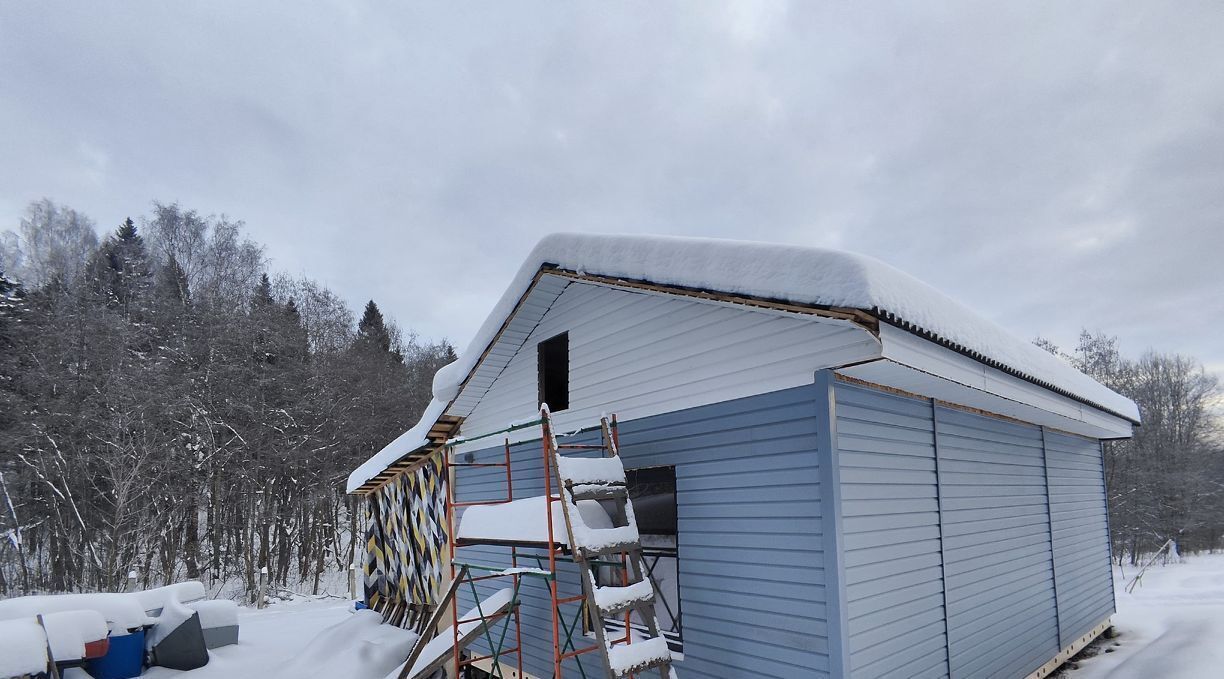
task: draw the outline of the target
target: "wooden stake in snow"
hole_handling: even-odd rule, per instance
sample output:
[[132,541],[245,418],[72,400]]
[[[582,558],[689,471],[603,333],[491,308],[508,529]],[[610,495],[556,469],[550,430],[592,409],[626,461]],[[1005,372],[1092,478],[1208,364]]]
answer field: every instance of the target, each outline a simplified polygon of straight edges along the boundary
[[[60,679],[60,674],[51,649],[49,635],[46,638],[46,654],[48,659],[47,676],[51,679]],[[36,617],[37,623],[43,630],[46,636],[46,628],[43,615],[39,613]]]
[[265,565],[260,568],[258,580],[257,601],[257,608],[261,609],[265,607],[268,569],[266,565]]

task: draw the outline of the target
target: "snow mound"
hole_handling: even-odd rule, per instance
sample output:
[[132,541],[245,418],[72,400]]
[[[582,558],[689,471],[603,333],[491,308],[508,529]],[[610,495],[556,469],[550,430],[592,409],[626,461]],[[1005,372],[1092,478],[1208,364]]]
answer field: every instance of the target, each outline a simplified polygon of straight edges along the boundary
[[27,675],[36,675],[47,670],[48,660],[46,651],[47,639],[42,629],[34,618],[0,621],[0,677],[17,677]]
[[173,597],[169,597],[164,600],[161,612],[152,628],[146,635],[146,649],[153,649],[181,625],[192,618],[197,613]]
[[164,607],[167,601],[174,599],[182,603],[190,602],[206,598],[206,591],[204,585],[198,581],[187,581],[156,588],[132,593],[137,599],[146,612],[154,612]]
[[275,676],[280,679],[334,679],[342,677],[357,679],[382,677],[403,663],[417,638],[416,633],[390,625],[383,625],[380,613],[368,610],[357,611],[348,619],[325,629],[314,637],[301,653],[287,663]]
[[44,615],[43,622],[53,658],[59,661],[79,660],[85,658],[85,644],[107,638],[109,630],[107,623],[101,613],[91,610],[57,612]]
[[222,627],[229,627],[238,625],[238,607],[236,603],[230,600],[202,600],[189,603],[187,607],[199,614],[202,628],[211,629]]
[[[497,612],[511,605],[514,600],[514,591],[510,588],[504,588],[494,593],[460,617],[457,634],[453,627],[448,627],[424,645],[408,677],[423,671],[438,657],[452,649],[456,635],[461,639],[479,630],[484,623],[491,627],[495,621],[488,619]],[[390,670],[384,679],[397,679],[399,672],[407,662],[402,660]]]
[[38,615],[67,611],[90,610],[100,613],[108,624],[111,631],[122,634],[128,630],[150,624],[152,621],[134,595],[122,593],[90,593],[28,596],[4,600],[0,600],[0,620],[8,620],[20,618],[34,618]]

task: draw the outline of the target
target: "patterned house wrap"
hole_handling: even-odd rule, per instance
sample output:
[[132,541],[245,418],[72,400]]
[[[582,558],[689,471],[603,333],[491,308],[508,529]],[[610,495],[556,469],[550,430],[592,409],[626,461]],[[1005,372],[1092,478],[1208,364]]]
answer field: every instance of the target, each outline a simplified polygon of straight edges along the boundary
[[367,604],[373,606],[383,599],[421,603],[432,603],[441,587],[448,539],[446,525],[446,480],[440,450],[431,460],[417,470],[397,476],[371,496],[367,509],[365,576],[365,592]]

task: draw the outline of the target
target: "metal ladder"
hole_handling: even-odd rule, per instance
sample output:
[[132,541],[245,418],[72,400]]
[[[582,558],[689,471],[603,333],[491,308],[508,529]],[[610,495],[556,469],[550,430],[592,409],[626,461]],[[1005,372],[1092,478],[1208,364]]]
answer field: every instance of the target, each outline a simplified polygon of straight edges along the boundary
[[[551,448],[551,470],[558,488],[572,557],[580,570],[586,606],[593,618],[594,633],[603,652],[605,670],[609,679],[619,679],[655,669],[663,679],[674,679],[671,654],[655,613],[655,592],[644,567],[642,549],[627,485],[624,467],[619,456],[615,419],[601,418],[602,444],[558,444],[548,407],[541,406],[541,422],[545,444]],[[605,563],[613,555],[621,558],[621,586],[599,586],[592,565]],[[608,513],[613,527],[587,527],[577,502],[598,501]],[[620,619],[626,632],[623,637],[608,638],[606,621]],[[630,625],[630,616],[636,612],[649,633],[645,638]],[[565,451],[601,451],[602,457],[566,456]]]

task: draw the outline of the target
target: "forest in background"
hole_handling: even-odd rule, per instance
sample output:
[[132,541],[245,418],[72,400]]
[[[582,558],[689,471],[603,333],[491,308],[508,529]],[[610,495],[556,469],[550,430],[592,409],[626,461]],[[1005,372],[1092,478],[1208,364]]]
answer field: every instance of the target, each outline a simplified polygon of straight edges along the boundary
[[[279,588],[317,590],[324,575],[348,569],[356,546],[355,516],[342,488],[349,470],[414,423],[429,400],[433,372],[455,358],[448,342],[424,342],[384,318],[372,300],[359,318],[336,294],[309,278],[269,274],[263,247],[245,237],[242,223],[159,202],[138,224],[130,219],[101,238],[87,216],[44,199],[31,204],[17,229],[0,235],[0,596],[36,591],[118,590],[133,569],[143,587],[185,577],[250,596],[262,565]],[[1104,444],[1113,554],[1119,563],[1156,550],[1172,538],[1187,553],[1224,547],[1224,456],[1218,381],[1193,358],[1150,351],[1135,360],[1120,355],[1117,338],[1085,332],[1071,352],[1039,339],[1036,343],[1138,403],[1144,420],[1133,439]]]
[[1218,378],[1207,372],[1196,358],[1148,350],[1137,361],[1121,355],[1116,337],[1084,331],[1073,351],[1065,352],[1047,340],[1037,339],[1037,345],[1067,360],[1099,382],[1132,399],[1139,406],[1142,422],[1130,440],[1106,441],[1103,445],[1112,551],[1115,562],[1136,564],[1141,556],[1158,551],[1167,544],[1185,553],[1224,549],[1224,415]]
[[242,223],[159,202],[138,224],[130,219],[100,238],[90,218],[46,199],[31,204],[17,230],[0,233],[0,538],[0,596],[36,591],[122,590],[130,570],[144,587],[188,577],[234,593],[253,593],[260,567],[267,566],[273,586],[317,591],[322,575],[347,570],[355,552],[353,502],[344,495],[344,480],[351,469],[413,424],[429,401],[433,372],[455,358],[448,342],[424,342],[385,318],[372,300],[359,318],[337,295],[312,279],[268,273],[264,248],[245,237]]

